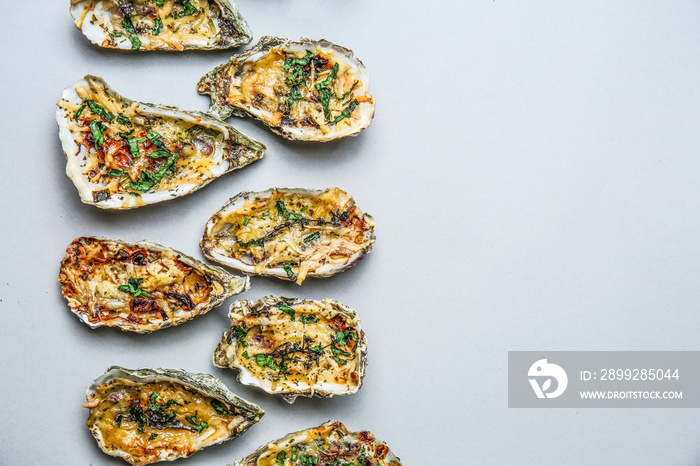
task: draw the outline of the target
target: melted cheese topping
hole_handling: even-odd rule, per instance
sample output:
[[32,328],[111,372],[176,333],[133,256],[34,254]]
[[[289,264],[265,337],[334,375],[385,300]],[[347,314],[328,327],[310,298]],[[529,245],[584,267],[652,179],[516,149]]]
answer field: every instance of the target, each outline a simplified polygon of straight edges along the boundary
[[[81,101],[74,102],[63,99],[56,104],[67,113],[63,123],[71,131],[80,153],[84,154],[85,160],[81,165],[81,174],[93,189],[92,196],[95,203],[111,198],[115,195],[125,195],[124,203],[129,204],[132,198],[138,198],[142,192],[171,190],[179,186],[201,186],[222,172],[218,169],[225,135],[220,131],[199,125],[200,121],[187,122],[173,117],[150,115],[137,102],[126,103],[120,96],[111,94],[93,81],[88,81],[88,86],[79,86],[75,90]],[[88,101],[95,103],[106,112],[102,116],[94,112]],[[157,175],[161,177],[149,186],[142,183]],[[104,118],[107,112],[111,114],[110,120]],[[103,141],[95,141],[100,134]]]
[[[89,0],[85,5],[75,25],[80,29],[97,27],[103,31],[104,39],[100,46],[112,48],[140,48],[144,50],[161,49],[183,50],[188,46],[202,46],[214,44],[221,35],[221,25],[222,11],[219,3],[206,0],[191,0],[187,3],[193,8],[188,8],[184,1],[164,0],[163,6],[158,6],[156,0],[133,0],[129,2],[123,2],[116,0]],[[129,17],[132,25],[130,30],[124,20]],[[91,24],[84,24],[87,16]],[[138,42],[134,42],[132,34],[138,38]],[[81,3],[85,0],[74,0],[74,3]]]
[[[140,330],[155,330],[166,324],[177,325],[207,310],[213,296],[222,294],[225,290],[221,283],[182,262],[171,252],[154,251],[143,247],[126,245],[94,238],[77,238],[67,249],[67,257],[62,261],[59,276],[63,294],[73,311],[89,324],[112,326]],[[131,279],[141,280],[132,292],[120,290],[120,287],[128,286]]]
[[[362,337],[358,322],[353,322],[338,312],[330,301],[309,301],[296,304],[280,301],[276,305],[267,307],[258,312],[236,318],[232,316],[233,333],[236,337],[235,345],[224,350],[236,360],[229,361],[229,366],[241,368],[260,381],[263,388],[270,393],[292,394],[304,393],[312,397],[317,390],[339,394],[356,393],[360,385],[361,347],[359,343]],[[245,331],[245,337],[239,340],[237,334]]]
[[400,466],[398,460],[389,454],[389,450],[386,445],[375,440],[374,436],[371,432],[365,431],[350,434],[341,423],[326,423],[318,428],[305,430],[288,436],[279,443],[268,444],[267,450],[260,455],[254,463],[244,463],[253,466],[293,466],[299,464],[315,464],[324,465],[351,466],[371,464],[378,466]]
[[[361,119],[357,106],[363,103],[374,104],[373,99],[357,71],[349,62],[339,59],[332,50],[318,47],[297,52],[288,51],[280,47],[272,47],[260,60],[244,62],[238,66],[227,68],[225,82],[230,83],[224,95],[225,102],[233,106],[251,110],[269,125],[276,127],[292,127],[305,128],[310,131],[314,129],[324,134],[334,131],[340,131],[346,125],[353,125]],[[288,66],[285,70],[285,60],[302,59],[309,54],[313,55],[306,65]],[[323,91],[318,87],[327,89],[328,100],[324,102]]]
[[337,188],[333,188],[316,195],[274,190],[269,197],[256,198],[220,215],[207,233],[204,242],[205,247],[254,267],[254,273],[265,274],[267,269],[284,268],[289,278],[295,278],[299,284],[308,276],[324,266],[347,263],[350,258],[369,247],[373,241],[369,236],[374,224],[371,217],[363,215],[349,194]]
[[[142,465],[170,458],[187,457],[196,451],[231,435],[245,419],[234,407],[183,385],[171,382],[159,382],[139,383],[122,378],[117,378],[100,386],[88,396],[88,402],[83,405],[91,410],[87,424],[107,454],[119,454],[132,464]],[[220,414],[214,406],[218,406],[229,414]]]

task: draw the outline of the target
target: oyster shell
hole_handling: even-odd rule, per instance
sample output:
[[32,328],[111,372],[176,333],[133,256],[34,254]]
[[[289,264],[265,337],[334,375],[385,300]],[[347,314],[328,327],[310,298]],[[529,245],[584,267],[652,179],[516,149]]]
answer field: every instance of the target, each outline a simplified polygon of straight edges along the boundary
[[361,387],[367,361],[367,349],[366,338],[356,311],[332,299],[320,301],[306,300],[268,295],[257,301],[239,300],[230,307],[231,329],[224,334],[214,353],[213,362],[216,367],[239,369],[238,380],[244,384],[258,387],[271,394],[281,394],[287,402],[293,403],[297,396],[328,398],[337,395],[348,395],[356,393]]
[[273,188],[262,192],[243,192],[232,198],[208,220],[200,247],[207,258],[247,273],[293,280],[300,284],[308,277],[328,277],[353,266],[370,251],[375,240],[374,229],[374,219],[356,206],[352,196],[338,188],[330,188],[325,190]]
[[119,95],[101,78],[89,75],[64,90],[56,115],[63,150],[67,158],[66,172],[77,188],[82,201],[106,209],[128,209],[159,202],[188,194],[204,186],[219,176],[258,160],[263,156],[265,146],[242,134],[226,123],[201,112],[185,111],[173,107],[135,102]]
[[264,416],[264,412],[259,406],[246,401],[229,391],[221,381],[211,375],[189,373],[180,369],[153,369],[147,368],[132,370],[113,365],[87,388],[87,401],[83,406],[90,409],[87,425],[101,448],[108,455],[122,458],[133,465],[143,465],[186,457],[206,447],[231,440],[241,435]]
[[391,452],[386,444],[375,439],[374,435],[370,431],[351,432],[339,421],[331,420],[316,428],[312,428],[292,433],[280,439],[267,443],[245,458],[235,461],[231,466],[292,466],[300,463],[295,460],[300,459],[301,464],[310,465],[333,465],[350,466],[354,465],[395,466],[401,466],[400,460]]
[[231,296],[247,290],[249,286],[249,278],[232,275],[221,268],[207,265],[176,250],[146,241],[136,243],[92,237],[79,237],[69,245],[61,265],[58,279],[62,286],[61,292],[67,300],[72,312],[91,328],[109,326],[139,333],[145,333],[180,324],[194,317],[204,314]]
[[71,0],[70,11],[76,26],[91,42],[102,47],[129,50],[149,51],[154,50],[179,51],[191,49],[224,49],[247,44],[252,40],[252,34],[247,23],[240,14],[237,5],[229,0],[133,0],[129,1],[113,0]]
[[364,66],[349,49],[339,46],[325,40],[315,41],[308,39],[297,41],[265,36],[251,49],[239,55],[232,57],[230,61],[217,67],[199,80],[197,91],[211,97],[210,112],[218,115],[223,119],[233,114],[240,116],[248,114],[262,121],[275,132],[289,139],[311,141],[328,141],[347,136],[356,135],[369,125],[374,115],[375,103],[369,91],[369,78]]

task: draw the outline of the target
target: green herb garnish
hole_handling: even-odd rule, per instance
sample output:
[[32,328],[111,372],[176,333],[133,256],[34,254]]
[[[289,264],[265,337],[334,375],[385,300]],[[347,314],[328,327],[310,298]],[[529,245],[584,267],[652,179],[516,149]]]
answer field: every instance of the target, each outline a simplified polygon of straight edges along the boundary
[[248,329],[247,331],[244,327],[237,325],[234,328],[235,334],[236,332],[236,337],[238,341],[242,341],[245,337],[247,335]]
[[347,107],[343,110],[341,114],[332,121],[333,123],[337,123],[341,121],[346,118],[350,118],[351,115],[354,110],[358,104],[358,103],[357,99],[353,99]]
[[312,314],[308,315],[306,314],[302,314],[299,319],[304,325],[309,324],[313,324],[319,322],[319,320],[316,314]]
[[160,34],[161,31],[162,33],[163,27],[163,23],[160,17],[158,15],[154,21],[154,28],[152,32],[153,35],[156,36]]
[[179,19],[185,16],[190,15],[196,12],[197,11],[195,7],[191,4],[189,0],[184,0],[183,3],[184,9],[177,13],[176,14],[174,18]]
[[286,452],[285,451],[281,451],[277,454],[276,459],[276,464],[280,466],[284,466],[285,459],[286,455]]
[[112,177],[120,177],[126,175],[128,172],[124,170],[110,169],[106,174]]
[[127,143],[128,144],[131,155],[135,158],[137,158],[141,157],[139,150],[138,142],[136,138],[132,137],[125,137],[124,139]]
[[343,365],[347,364],[347,361],[340,358],[336,356],[332,356],[332,359],[339,363],[339,364]]
[[141,45],[141,41],[135,33],[133,33],[129,35],[129,39],[132,45],[131,50],[136,50],[140,49]]
[[243,222],[243,226],[247,226],[248,225],[250,221],[250,217],[246,217]]
[[158,435],[159,434],[153,433],[152,433],[149,438],[149,440],[154,440]]
[[237,241],[236,243],[245,248],[247,248],[253,245],[259,246],[260,247],[264,247],[264,242],[263,238],[259,238],[261,239],[253,239],[246,242],[241,241]]
[[123,113],[119,113],[119,115],[117,118],[117,123],[124,125],[131,125],[130,119],[123,115]]
[[318,457],[307,455],[302,455],[301,454],[300,459],[302,466],[314,466],[318,465],[319,461]]
[[209,427],[208,423],[205,421],[203,421],[199,424],[196,423],[196,417],[194,416],[186,416],[185,419],[192,424],[195,429],[199,432],[200,432],[204,429]]
[[247,350],[243,352],[242,355],[244,358],[248,359],[250,358],[248,353]]
[[104,143],[104,138],[103,131],[108,128],[103,124],[97,120],[92,120],[89,125],[89,126],[93,140],[95,143],[95,147],[97,148],[101,147]]
[[310,348],[311,350],[317,353],[321,353],[322,351],[322,347],[321,349],[320,345],[317,345]]
[[100,105],[91,100],[86,100],[85,103],[87,104],[91,111],[110,123],[114,119],[114,115],[112,113],[108,112]]
[[172,166],[179,156],[180,154],[176,153],[171,155],[167,162],[160,168],[158,172],[154,173],[144,170],[141,173],[140,179],[136,182],[130,182],[131,188],[137,191],[146,192],[159,182],[161,181],[166,171]]
[[294,273],[291,267],[291,265],[296,265],[292,262],[288,262],[284,264],[282,264],[282,266],[286,273],[288,277],[288,278],[292,278],[294,275]]
[[295,321],[295,310],[292,308],[286,305],[282,302],[281,301],[276,304],[276,307],[282,311],[283,312],[289,315],[291,319],[291,321]]
[[271,369],[275,370],[276,368],[274,361],[274,360],[271,356],[262,354],[258,354],[256,357],[256,364],[259,366],[263,367],[267,366]]
[[139,288],[140,285],[144,278],[136,278],[130,277],[127,285],[121,285],[117,288],[121,291],[132,295],[136,297],[144,296],[151,297],[151,295],[145,291]]
[[79,116],[81,115],[85,108],[86,108],[87,104],[84,103],[84,104],[80,106],[76,112],[74,113],[74,117],[75,121],[78,121]]
[[320,238],[320,232],[315,232],[303,238],[303,242],[306,243],[317,239]]
[[210,404],[215,410],[218,414],[227,415],[231,415],[232,413],[227,410],[216,400],[212,400],[211,399]]
[[331,349],[332,353],[335,354],[341,355],[347,357],[353,356],[352,355],[352,354],[343,350],[340,349],[333,345],[332,344]]
[[164,5],[164,0],[157,0],[156,3],[157,6],[159,7],[163,7]]
[[302,220],[305,218],[299,214],[293,213],[288,212],[285,205],[283,201],[276,201],[276,207],[279,214],[281,216],[287,220]]

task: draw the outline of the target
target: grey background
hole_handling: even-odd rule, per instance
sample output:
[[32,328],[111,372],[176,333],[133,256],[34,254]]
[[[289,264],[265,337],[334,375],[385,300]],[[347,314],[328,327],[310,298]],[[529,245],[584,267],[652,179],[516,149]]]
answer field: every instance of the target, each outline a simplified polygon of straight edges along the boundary
[[[275,438],[337,417],[353,430],[370,429],[409,465],[700,464],[698,411],[690,409],[536,410],[507,409],[507,352],[515,350],[698,350],[699,197],[698,193],[700,122],[700,3],[696,1],[431,1],[375,2],[239,0],[257,40],[261,35],[325,38],[353,49],[368,68],[378,109],[373,124],[358,137],[327,144],[290,143],[250,120],[230,119],[236,127],[269,146],[264,159],[185,198],[129,212],[109,213],[81,203],[67,176],[53,115],[62,89],[88,73],[99,75],[127,98],[205,110],[209,100],[194,92],[198,78],[233,53],[120,54],[95,48],[75,29],[64,1],[4,2],[0,23],[2,71],[2,153],[0,324],[1,465],[48,464],[63,465],[126,464],[101,454],[85,426],[84,388],[110,365],[176,367],[217,375],[237,393],[268,411],[260,423],[235,442],[199,452],[185,462],[189,465],[227,464]],[[370,362],[363,389],[356,395],[325,400],[302,399],[292,405],[236,383],[234,374],[213,368],[210,355],[228,322],[225,305],[180,327],[145,336],[86,328],[68,309],[55,278],[66,246],[78,235],[99,235],[135,241],[146,238],[200,257],[197,245],[206,219],[230,197],[242,191],[275,187],[341,187],[354,195],[360,208],[377,218],[376,249],[359,266],[328,280],[310,280],[302,286],[254,277],[247,300],[274,293],[313,298],[334,297],[359,311],[368,337]]]

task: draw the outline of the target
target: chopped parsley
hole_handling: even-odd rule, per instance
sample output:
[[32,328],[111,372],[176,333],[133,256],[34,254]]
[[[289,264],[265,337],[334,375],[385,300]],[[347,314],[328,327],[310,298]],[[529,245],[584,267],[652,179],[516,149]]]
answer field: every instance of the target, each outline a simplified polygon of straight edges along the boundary
[[286,452],[285,451],[281,451],[277,454],[276,459],[276,464],[280,466],[284,466],[285,459],[286,455]]
[[274,360],[271,355],[258,354],[256,357],[256,364],[259,366],[264,367],[268,367],[271,369],[275,370],[276,366]]
[[247,351],[247,350],[243,352],[242,355],[244,358],[249,359],[250,357]]
[[138,278],[129,277],[127,285],[121,285],[117,288],[121,291],[132,295],[136,297],[144,296],[151,297],[150,293],[138,288],[143,280],[143,278]]
[[299,319],[299,321],[303,323],[304,325],[318,323],[319,321],[318,317],[314,314],[302,314]]
[[334,94],[329,87],[330,84],[337,73],[339,69],[338,63],[335,63],[331,70],[329,74],[324,81],[317,83],[315,86],[319,94],[319,99],[322,105],[326,121],[330,121],[331,116],[331,112],[329,107],[330,99]]
[[133,33],[129,35],[129,39],[132,45],[132,50],[136,50],[140,49],[141,45],[141,41],[135,33]]
[[74,114],[74,118],[77,122],[80,115],[81,115],[85,108],[86,108],[87,104],[84,103],[84,104],[80,106],[76,112]]
[[318,465],[319,461],[318,457],[313,456],[309,455],[300,455],[299,459],[302,465],[303,466],[314,466]]
[[164,0],[157,0],[156,3],[157,6],[159,7],[163,7],[164,5]]
[[250,217],[246,217],[243,222],[243,226],[247,226],[248,225],[250,221]]
[[358,103],[357,99],[353,99],[347,107],[343,110],[341,114],[332,121],[333,123],[337,123],[341,121],[346,118],[350,118],[351,115],[354,110],[358,104]]
[[261,239],[253,239],[246,242],[240,241],[240,240],[236,242],[236,243],[245,248],[247,248],[253,245],[259,246],[260,247],[264,247],[264,242],[263,238],[259,238]]
[[158,435],[159,434],[153,433],[152,433],[149,438],[149,440],[154,440]]
[[152,33],[155,36],[159,35],[161,31],[162,33],[163,27],[163,23],[160,17],[158,15],[154,21],[154,27]]
[[276,307],[282,311],[283,312],[289,315],[291,319],[291,321],[295,321],[295,310],[291,307],[287,306],[282,302],[281,301],[276,304]]
[[282,266],[286,273],[288,278],[292,278],[294,275],[294,273],[291,267],[293,265],[295,265],[295,263],[290,261],[291,262],[289,262],[282,264]]
[[176,153],[171,155],[165,164],[155,173],[144,170],[141,173],[140,179],[136,182],[130,182],[131,188],[137,191],[146,192],[159,182],[160,182],[168,169],[172,166],[179,156],[180,155]]
[[127,143],[129,147],[129,150],[131,154],[134,158],[138,158],[141,157],[139,150],[138,142],[136,138],[132,137],[125,137],[124,139]]
[[131,125],[130,119],[123,115],[123,113],[119,113],[119,115],[117,118],[117,122],[120,124],[128,126]]
[[352,355],[352,354],[343,350],[340,349],[333,345],[331,346],[331,350],[333,354],[341,355],[347,357],[353,356]]
[[104,138],[103,131],[107,129],[107,128],[104,124],[97,120],[92,120],[89,125],[92,137],[96,148],[101,147],[104,143]]
[[205,421],[203,421],[199,424],[196,423],[196,417],[194,416],[186,416],[185,419],[192,424],[195,429],[199,432],[209,427],[208,423]]
[[86,100],[85,102],[88,106],[92,112],[96,114],[106,121],[110,122],[115,118],[114,114],[106,111],[102,106],[91,100]]
[[212,400],[211,399],[210,404],[215,410],[218,414],[227,415],[232,415],[232,413],[227,410],[216,400]]
[[347,364],[347,361],[340,358],[336,356],[332,356],[332,359],[339,363],[341,365],[343,365]]
[[311,350],[317,353],[322,353],[322,349],[319,344],[310,348]]
[[248,331],[244,328],[242,326],[236,325],[234,328],[235,334],[236,332],[236,337],[238,341],[242,341],[245,337],[246,336]]
[[320,238],[320,232],[315,232],[311,234],[302,239],[304,243],[310,242],[319,238]]
[[124,170],[110,169],[107,173],[109,176],[114,177],[120,177],[126,175],[128,172]]
[[176,12],[175,19],[179,19],[185,16],[190,15],[196,12],[197,10],[190,2],[189,0],[184,0],[183,3],[184,9],[177,13]]
[[286,220],[302,220],[305,218],[299,214],[291,213],[288,212],[285,205],[283,201],[276,201],[276,207],[279,214],[281,216]]
[[132,404],[129,405],[129,411],[130,415],[126,420],[138,423],[137,424],[137,433],[142,434],[143,432],[143,426],[147,423],[147,419],[144,415],[143,411]]

